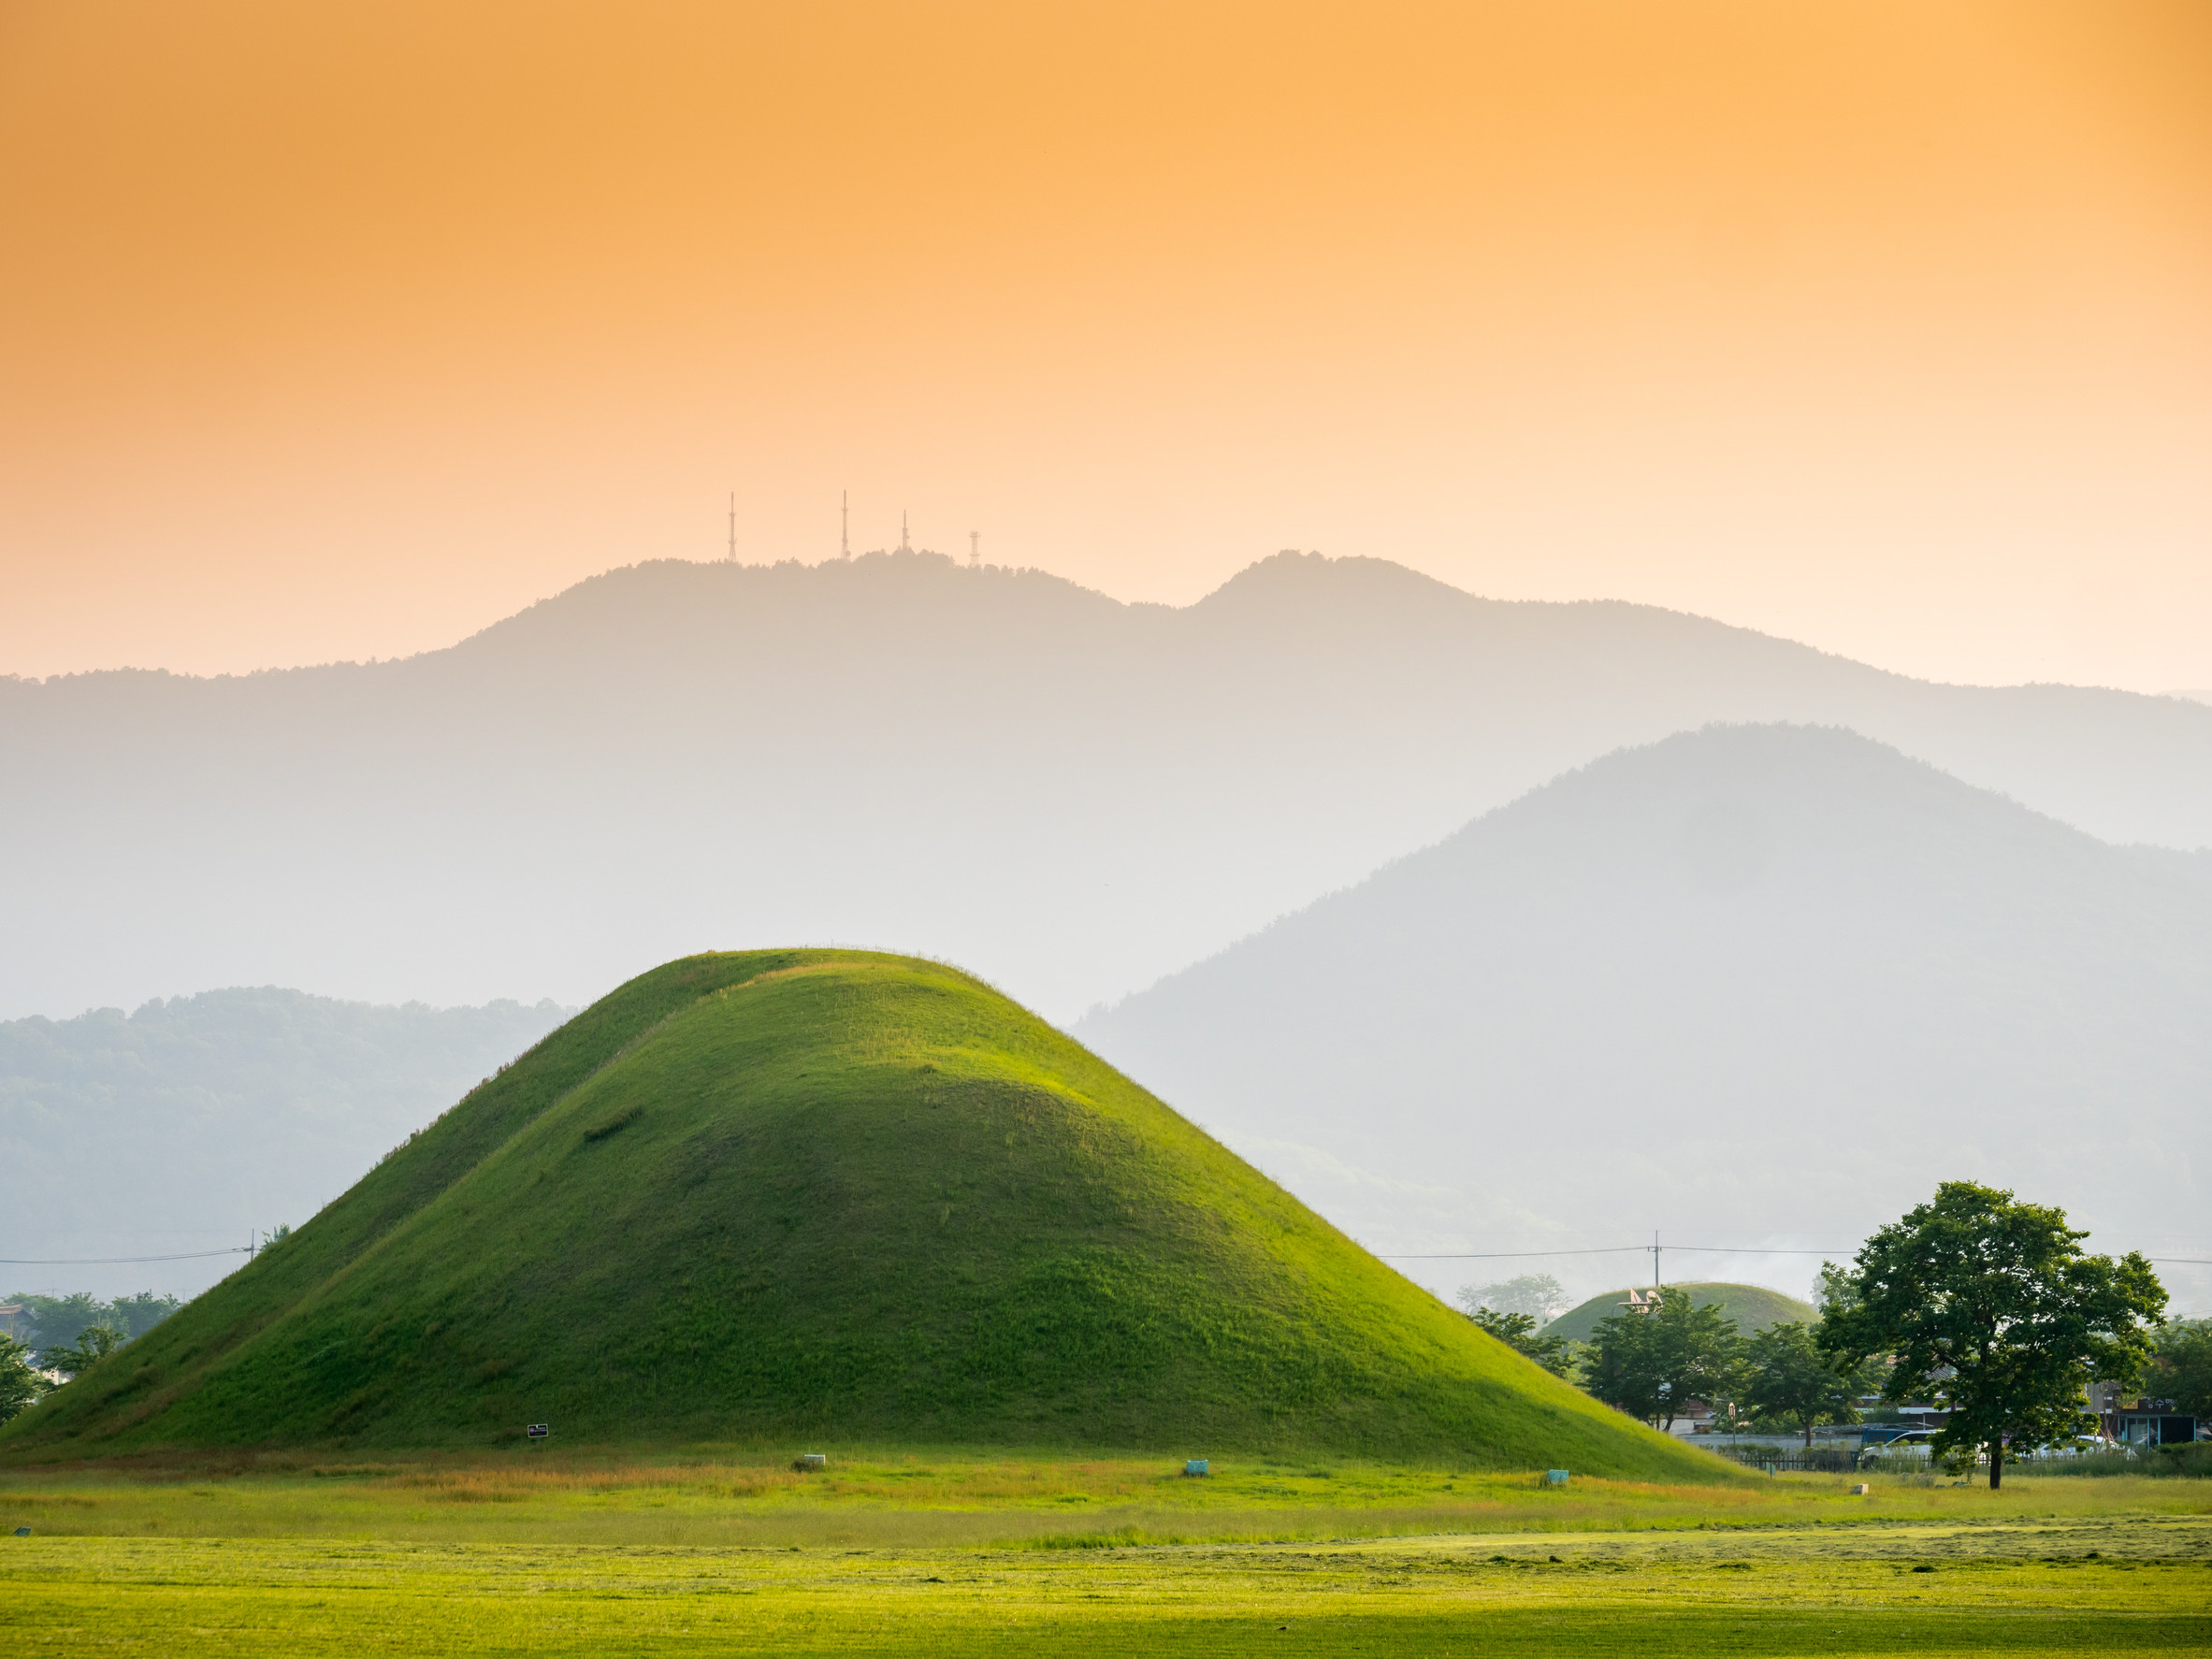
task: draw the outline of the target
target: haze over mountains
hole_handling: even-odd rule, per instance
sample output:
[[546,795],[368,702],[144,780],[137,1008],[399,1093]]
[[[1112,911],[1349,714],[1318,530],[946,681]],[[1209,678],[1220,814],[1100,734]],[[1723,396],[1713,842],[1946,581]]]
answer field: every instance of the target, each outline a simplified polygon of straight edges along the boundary
[[463,1003],[516,994],[581,1003],[646,964],[697,947],[782,938],[906,946],[958,959],[1056,1018],[1146,984],[1601,754],[1717,720],[1843,724],[2111,842],[2212,844],[2212,707],[2176,700],[2049,685],[1996,690],[1925,685],[1704,619],[1627,604],[1494,603],[1381,561],[1268,558],[1189,609],[1123,604],[1051,577],[901,554],[804,568],[645,564],[586,582],[450,649],[405,660],[205,680],[131,671],[0,683],[0,754],[13,809],[1,820],[0,1014],[58,1013],[232,982],[278,982],[365,1000]]
[[[1772,725],[1712,729],[1609,755],[1075,1028],[1082,1039],[1379,1250],[1406,1252],[1633,1246],[1659,1226],[1675,1245],[1847,1248],[1948,1178],[1979,1179],[2061,1205],[2111,1247],[2199,1256],[2212,1195],[2203,1138],[2212,1102],[2212,856],[2114,846],[1847,730]],[[1702,1255],[1668,1257],[1669,1276],[1807,1285],[1817,1261]],[[1627,1258],[1598,1256],[1545,1264],[1587,1288],[1620,1282]],[[1487,1264],[1408,1261],[1406,1270],[1440,1288],[1483,1275]],[[2178,1307],[2205,1306],[2212,1275],[2168,1266]]]
[[[110,1007],[58,1022],[36,1017],[0,1023],[0,1168],[7,1172],[0,1255],[38,1259],[167,1255],[244,1246],[254,1232],[301,1223],[469,1088],[558,1024],[569,1013],[547,1001],[530,1008],[509,1001],[476,1008],[375,1007],[263,988],[223,990],[144,1004],[129,1016]],[[195,1291],[234,1269],[240,1257],[93,1266],[0,1265],[0,1291]]]

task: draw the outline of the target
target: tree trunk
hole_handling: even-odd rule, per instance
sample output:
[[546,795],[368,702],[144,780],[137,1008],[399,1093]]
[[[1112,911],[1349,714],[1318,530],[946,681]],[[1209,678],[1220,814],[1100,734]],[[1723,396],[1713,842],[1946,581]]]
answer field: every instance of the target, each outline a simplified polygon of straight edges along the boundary
[[2003,1441],[2002,1435],[1996,1435],[1988,1444],[1989,1464],[1988,1489],[1995,1492],[2001,1488],[2003,1453]]
[[1808,1417],[1802,1421],[1804,1445],[1805,1449],[1808,1452],[1812,1450],[1814,1421]]

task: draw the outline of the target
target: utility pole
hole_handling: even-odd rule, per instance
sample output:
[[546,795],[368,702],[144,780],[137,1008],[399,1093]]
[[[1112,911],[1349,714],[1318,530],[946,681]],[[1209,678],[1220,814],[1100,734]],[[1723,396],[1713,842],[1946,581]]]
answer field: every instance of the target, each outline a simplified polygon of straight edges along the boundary
[[1655,1292],[1660,1287],[1660,1257],[1661,1249],[1659,1230],[1654,1229],[1654,1242],[1650,1248],[1653,1258],[1654,1277],[1652,1283]]

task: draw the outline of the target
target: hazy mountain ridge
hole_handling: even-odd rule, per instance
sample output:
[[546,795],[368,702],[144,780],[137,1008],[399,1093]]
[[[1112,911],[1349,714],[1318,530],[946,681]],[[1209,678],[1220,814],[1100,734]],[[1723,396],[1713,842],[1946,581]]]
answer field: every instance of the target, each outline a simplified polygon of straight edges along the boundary
[[[2200,856],[2112,846],[1846,731],[1769,727],[1707,729],[1596,761],[1075,1028],[1100,1053],[1236,1146],[1311,1147],[1314,1160],[1253,1155],[1374,1248],[1410,1250],[1606,1244],[1595,1232],[1664,1226],[1678,1243],[1846,1246],[1924,1194],[1939,1174],[2014,1184],[2153,1248],[2196,1230],[2208,1195],[2199,1144],[2212,1089],[2212,898]],[[1426,1191],[1324,1190],[1328,1160],[1393,1176],[1414,1170]],[[1717,1263],[1700,1255],[1675,1268],[1709,1276]]]
[[1706,619],[1626,604],[1483,600],[1381,560],[1266,559],[1192,607],[1128,606],[1041,572],[963,569],[937,556],[881,555],[813,567],[645,564],[599,576],[440,653],[212,681],[133,671],[0,685],[0,757],[26,807],[0,828],[0,853],[22,876],[0,892],[0,923],[21,945],[0,974],[0,1011],[127,998],[178,984],[278,979],[385,1000],[473,1001],[521,988],[576,999],[678,951],[773,936],[902,945],[961,960],[1050,1013],[1125,993],[1601,753],[1720,719],[1843,723],[2112,840],[2212,844],[2212,707],[2108,691],[1930,686]]
[[[15,1257],[40,1259],[166,1254],[246,1244],[250,1230],[302,1221],[477,1080],[528,1047],[566,1015],[549,1001],[530,1008],[509,1001],[477,1008],[378,1007],[259,987],[152,1002],[127,1016],[113,1007],[58,1021],[36,1017],[0,1023],[0,1161],[8,1169],[10,1194],[0,1247]],[[7,1268],[16,1286],[196,1288],[228,1270],[222,1262],[103,1266]]]

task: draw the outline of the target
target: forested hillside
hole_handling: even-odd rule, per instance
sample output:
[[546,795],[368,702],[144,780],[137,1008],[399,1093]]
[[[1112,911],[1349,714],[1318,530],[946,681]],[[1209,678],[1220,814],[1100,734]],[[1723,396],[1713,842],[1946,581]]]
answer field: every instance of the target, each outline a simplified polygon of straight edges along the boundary
[[301,1222],[478,1079],[522,1052],[565,1016],[553,1003],[443,1009],[362,1005],[267,987],[222,990],[150,1003],[128,1015],[109,1007],[60,1021],[33,1017],[0,1023],[0,1165],[8,1170],[7,1204],[0,1207],[0,1255],[24,1263],[0,1266],[0,1283],[53,1294],[198,1289],[243,1260],[36,1266],[54,1258],[153,1256],[245,1246],[254,1233]]

